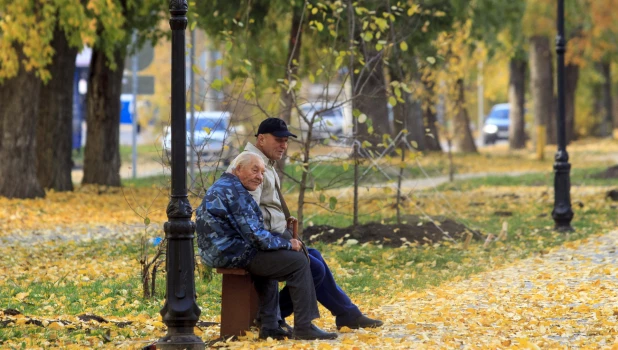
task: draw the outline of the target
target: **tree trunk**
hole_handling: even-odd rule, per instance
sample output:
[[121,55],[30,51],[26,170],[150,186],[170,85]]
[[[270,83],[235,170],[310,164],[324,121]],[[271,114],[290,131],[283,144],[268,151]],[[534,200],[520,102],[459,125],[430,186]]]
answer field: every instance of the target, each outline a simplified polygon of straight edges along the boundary
[[110,69],[108,60],[103,52],[97,49],[93,49],[90,67],[89,83],[87,95],[87,134],[84,155],[84,175],[82,184],[95,184],[111,186],[121,186],[119,171],[120,167],[119,138],[120,106],[120,99],[125,53],[115,52],[115,58],[117,66],[115,70]]
[[[294,79],[298,79],[297,75],[298,71],[298,67],[302,42],[302,24],[301,20],[302,14],[302,9],[294,7],[292,22],[288,44],[288,52],[285,69],[286,69],[285,76],[289,83]],[[281,92],[281,100],[283,104],[281,113],[281,117],[289,126],[291,121],[291,114],[295,104],[293,92],[285,89]],[[285,178],[283,175],[286,159],[286,155],[285,153],[281,160],[277,161],[276,166],[279,177],[283,182]]]
[[307,186],[309,171],[308,165],[309,163],[310,149],[306,147],[303,151],[303,164],[307,164],[307,167],[304,167],[304,171],[302,172],[298,197],[298,208],[297,212],[298,228],[299,235],[302,234],[304,227],[303,220],[304,222],[304,202],[305,194],[307,190]]
[[[377,146],[382,142],[382,134],[391,134],[388,120],[387,97],[382,53],[369,48],[364,55],[365,66],[358,67],[359,73],[353,75],[353,106],[368,117],[368,122],[358,124],[358,140],[371,142],[371,147],[364,147],[376,156],[385,148]],[[373,129],[371,134],[370,126]]]
[[[21,64],[19,71],[15,77],[4,80],[0,87],[0,160],[0,196],[11,198],[29,198],[44,197],[45,193],[37,178],[36,171],[36,129],[38,110],[38,100],[41,82],[33,71],[26,72]],[[26,58],[19,46],[19,63]]]
[[569,143],[575,139],[575,105],[576,93],[579,76],[579,66],[575,64],[568,64],[565,68],[565,118],[566,138],[566,142]]
[[453,119],[455,146],[460,152],[478,152],[470,128],[470,123],[466,108],[465,107],[465,95],[463,78],[457,79],[457,92],[458,90],[457,104],[458,110]]
[[407,125],[411,125],[412,132],[410,136],[412,141],[415,141],[417,145],[416,150],[423,151],[427,150],[425,136],[426,132],[425,130],[426,128],[423,117],[423,112],[421,104],[419,100],[413,98],[411,94],[404,91],[402,94],[403,97],[406,102],[407,110],[406,116],[407,118]]
[[71,176],[72,164],[71,154],[72,150],[72,128],[73,86],[75,66],[75,60],[78,50],[69,46],[63,31],[57,27],[51,44],[55,52],[52,63],[49,67],[52,76],[51,80],[41,87],[36,137],[37,175],[40,183],[43,187],[57,191],[73,191],[73,185]]
[[602,83],[596,83],[592,84],[591,91],[592,89],[593,102],[592,100],[593,119],[586,134],[591,135],[598,136],[602,135],[603,119],[602,120],[603,110],[603,94]]
[[614,139],[618,139],[618,95],[613,96],[613,104],[612,102],[613,110],[614,121],[613,124],[614,128],[613,133],[613,137]]
[[[424,122],[426,127],[429,131],[425,135],[425,139],[426,145],[428,150],[433,151],[437,151],[441,152],[442,148],[440,142],[436,109],[434,105],[434,101],[433,96],[428,96],[424,103],[425,107],[424,111]],[[433,81],[426,80],[422,82],[425,86],[425,91],[429,93],[433,94]]]
[[[297,75],[302,41],[302,30],[301,13],[302,9],[295,8],[293,15],[291,28],[288,43],[288,51],[285,69],[285,78],[290,82],[295,79],[298,79]],[[281,118],[288,124],[290,124],[292,111],[295,103],[292,91],[283,90],[281,94],[281,99],[284,103],[281,113]]]
[[[417,150],[422,151],[426,149],[425,144],[425,135],[423,121],[423,115],[419,101],[413,99],[412,95],[406,91],[400,90],[402,98],[405,102],[403,103],[399,102],[396,106],[392,107],[393,117],[393,137],[405,129],[409,132],[407,138],[408,142],[413,141],[416,145]],[[391,68],[390,71],[391,81],[396,81],[401,82],[406,78],[399,72],[399,68]],[[393,86],[393,95],[395,95],[395,90]]]
[[549,38],[542,36],[535,36],[529,39],[531,43],[530,52],[530,77],[531,93],[533,101],[533,112],[536,131],[532,134],[536,145],[538,142],[539,130],[545,129],[546,140],[549,144],[553,138],[555,144],[554,119],[552,117],[554,109],[553,86],[553,80],[551,56]]
[[524,112],[525,96],[525,83],[526,61],[522,59],[512,58],[510,61],[510,77],[508,95],[510,106],[509,119],[510,117],[509,138],[509,149],[521,149],[526,147],[526,141]]
[[603,60],[602,62],[598,63],[597,67],[603,78],[602,89],[602,109],[601,136],[611,136],[613,128],[613,109],[612,105],[611,84],[612,84],[611,77],[611,63],[607,60]]

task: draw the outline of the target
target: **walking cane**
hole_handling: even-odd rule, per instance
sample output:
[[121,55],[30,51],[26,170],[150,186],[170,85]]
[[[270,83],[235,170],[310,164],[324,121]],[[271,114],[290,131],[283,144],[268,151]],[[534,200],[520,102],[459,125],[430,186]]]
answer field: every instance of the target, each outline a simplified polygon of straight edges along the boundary
[[298,239],[298,221],[295,217],[291,216],[287,219],[287,228],[292,232],[292,236],[294,239]]
[[308,251],[304,243],[299,239],[298,234],[298,221],[295,217],[291,216],[287,219],[287,229],[291,231],[292,233],[292,238],[295,239],[299,240],[301,244],[301,249],[308,259],[310,262]]

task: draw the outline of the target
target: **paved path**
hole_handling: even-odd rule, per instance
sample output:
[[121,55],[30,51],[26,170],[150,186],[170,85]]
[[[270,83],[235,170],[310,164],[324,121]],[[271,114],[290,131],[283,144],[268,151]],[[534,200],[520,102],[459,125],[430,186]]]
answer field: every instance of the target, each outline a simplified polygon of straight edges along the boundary
[[614,344],[618,339],[618,267],[617,260],[618,230],[605,235],[587,239],[579,246],[575,243],[570,243],[544,256],[519,261],[507,267],[480,274],[456,283],[448,282],[441,286],[417,293],[412,292],[396,296],[399,300],[381,307],[382,316],[390,321],[380,331],[366,332],[370,336],[378,336],[388,348],[486,348],[491,349],[512,347],[519,348],[618,348]]
[[[449,176],[439,176],[437,177],[430,177],[414,179],[410,179],[402,181],[402,187],[409,189],[421,189],[434,187],[449,181]],[[455,174],[454,177],[454,181],[470,179],[491,176],[506,176],[515,177],[527,174],[534,173],[529,171],[519,171],[517,172],[485,172],[477,173]],[[396,188],[398,183],[394,182],[395,183],[377,184],[373,187],[384,187],[388,186]]]
[[381,296],[385,301],[382,307],[371,312],[386,321],[383,328],[342,332],[337,340],[313,342],[235,342],[217,344],[229,348],[261,348],[279,349],[286,348],[329,349],[569,349],[618,349],[618,253],[618,230],[604,235],[566,244],[545,255],[522,260],[498,269],[475,275],[468,279],[459,281],[448,281],[439,286],[419,292],[406,292]]

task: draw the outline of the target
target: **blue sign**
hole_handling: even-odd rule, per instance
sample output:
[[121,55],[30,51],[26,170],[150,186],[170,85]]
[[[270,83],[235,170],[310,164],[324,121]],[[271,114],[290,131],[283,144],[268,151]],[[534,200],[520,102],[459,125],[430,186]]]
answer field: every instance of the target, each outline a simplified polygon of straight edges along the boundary
[[133,123],[133,113],[131,113],[131,96],[129,95],[120,95],[120,124],[129,124]]

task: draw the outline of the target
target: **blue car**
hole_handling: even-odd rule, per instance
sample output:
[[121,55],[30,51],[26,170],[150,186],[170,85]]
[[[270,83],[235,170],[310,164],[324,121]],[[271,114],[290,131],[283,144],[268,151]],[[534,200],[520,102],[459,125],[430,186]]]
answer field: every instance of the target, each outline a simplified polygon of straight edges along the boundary
[[483,140],[485,145],[493,144],[498,140],[508,140],[509,136],[509,131],[510,121],[509,117],[510,111],[510,103],[503,103],[501,104],[497,104],[493,106],[488,116],[486,117],[482,131],[483,131]]

